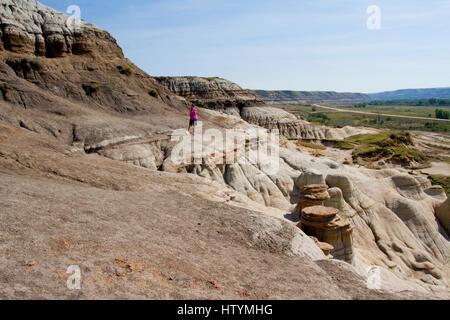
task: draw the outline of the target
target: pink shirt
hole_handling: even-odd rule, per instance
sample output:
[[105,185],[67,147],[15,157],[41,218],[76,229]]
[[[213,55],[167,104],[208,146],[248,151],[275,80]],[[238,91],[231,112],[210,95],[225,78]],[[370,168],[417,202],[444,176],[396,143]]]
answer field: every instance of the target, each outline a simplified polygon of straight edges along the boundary
[[191,108],[190,111],[190,120],[198,120],[197,117],[197,109],[195,108]]

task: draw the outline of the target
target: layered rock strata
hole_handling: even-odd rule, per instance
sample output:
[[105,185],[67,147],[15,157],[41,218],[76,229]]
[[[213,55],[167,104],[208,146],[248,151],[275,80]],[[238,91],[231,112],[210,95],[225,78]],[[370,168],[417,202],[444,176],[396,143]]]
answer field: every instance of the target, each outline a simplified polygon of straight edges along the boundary
[[300,216],[303,209],[309,207],[318,206],[322,206],[326,200],[330,199],[330,196],[328,192],[328,186],[325,184],[316,184],[312,185],[307,185],[301,188],[301,192],[298,203],[293,213]]
[[250,91],[243,89],[237,84],[225,79],[215,77],[211,78],[193,77],[156,77],[155,79],[174,93],[185,98],[192,103],[200,107],[223,112],[231,115],[240,116],[242,111],[246,107],[261,106],[265,104]]
[[271,130],[278,129],[280,134],[290,139],[325,140],[340,139],[349,135],[354,134],[350,129],[346,128],[338,129],[315,125],[303,120],[288,112],[278,108],[270,107],[251,91],[243,89],[237,84],[225,79],[215,77],[211,78],[196,77],[190,76],[188,77],[159,77],[155,78],[161,84],[177,95],[181,96],[200,107],[239,117],[251,124],[257,125]]
[[303,209],[301,213],[301,220],[298,225],[307,235],[315,237],[321,242],[327,243],[334,248],[329,252],[334,258],[345,261],[349,263],[353,263],[353,240],[352,235],[353,231],[353,227],[347,219],[342,218],[339,214],[339,209],[321,206],[311,206]]
[[122,50],[117,46],[116,41],[108,32],[100,29],[94,25],[80,20],[75,20],[64,14],[55,11],[33,0],[2,0],[0,7],[0,27],[1,33],[0,50],[8,50],[16,53],[52,57],[61,57],[72,54],[77,55],[98,53],[105,57],[123,57]]

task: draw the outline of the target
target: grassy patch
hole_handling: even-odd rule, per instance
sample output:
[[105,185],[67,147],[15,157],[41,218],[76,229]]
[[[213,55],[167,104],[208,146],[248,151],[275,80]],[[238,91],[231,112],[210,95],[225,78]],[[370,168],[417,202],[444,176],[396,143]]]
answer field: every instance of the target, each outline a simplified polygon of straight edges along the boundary
[[450,195],[450,177],[446,176],[436,175],[429,175],[429,179],[431,180],[433,185],[439,185],[443,187],[447,195]]
[[118,66],[117,68],[121,74],[128,75],[126,76],[131,76],[133,73],[133,71],[130,67],[126,66]]
[[297,145],[309,148],[316,150],[325,150],[326,148],[325,146],[313,143],[301,141],[299,141],[298,140]]
[[[435,107],[401,106],[385,106],[381,107],[375,106],[371,106],[371,108],[360,109],[343,105],[337,106],[342,109],[349,109],[372,112],[374,114],[366,114],[348,113],[330,110],[325,110],[317,106],[314,111],[312,106],[293,105],[289,106],[274,106],[285,110],[303,118],[311,122],[334,127],[355,126],[360,126],[378,128],[384,128],[401,131],[407,131],[416,130],[438,132],[450,132],[450,122],[436,121],[435,117]],[[395,115],[423,117],[428,119],[400,118],[389,116],[389,114]],[[388,114],[387,116],[381,115],[376,113],[381,113]],[[450,110],[450,106],[445,108]]]
[[100,90],[98,83],[92,83],[90,84],[83,84],[83,86],[82,86],[87,95],[92,96],[92,95]]
[[149,91],[149,95],[156,98],[159,96],[159,93],[157,89],[154,88]]
[[333,142],[333,147],[345,150],[349,150],[354,149],[355,145],[346,141],[342,140],[333,140],[330,142]]
[[361,164],[365,164],[383,159],[393,162],[398,162],[405,165],[410,165],[412,161],[422,164],[427,162],[428,158],[424,153],[414,148],[410,147],[412,144],[412,140],[409,133],[390,131],[386,131],[375,134],[362,134],[349,137],[343,140],[347,143],[353,144],[355,148],[352,154],[354,162]]

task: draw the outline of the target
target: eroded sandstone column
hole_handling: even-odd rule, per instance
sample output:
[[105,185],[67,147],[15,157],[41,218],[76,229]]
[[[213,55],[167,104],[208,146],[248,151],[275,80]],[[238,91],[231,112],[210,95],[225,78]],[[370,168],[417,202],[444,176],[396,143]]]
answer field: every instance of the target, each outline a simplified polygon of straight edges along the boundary
[[339,210],[335,208],[320,206],[305,207],[301,212],[301,219],[298,225],[307,235],[317,238],[319,242],[323,242],[327,243],[333,247],[330,253],[335,259],[343,260],[351,264],[353,260],[353,244],[352,237],[353,227],[347,219],[343,218],[339,215]]
[[314,184],[310,185],[306,185],[301,188],[301,193],[299,197],[299,202],[294,210],[294,214],[300,217],[302,209],[313,206],[323,206],[326,200],[330,199],[330,195],[328,193],[328,186],[325,184]]

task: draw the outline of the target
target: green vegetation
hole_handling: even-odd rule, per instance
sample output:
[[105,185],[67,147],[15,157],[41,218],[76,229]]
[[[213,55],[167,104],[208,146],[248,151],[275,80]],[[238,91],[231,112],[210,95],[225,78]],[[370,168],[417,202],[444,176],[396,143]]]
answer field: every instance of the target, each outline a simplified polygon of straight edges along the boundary
[[431,180],[433,185],[439,185],[443,187],[447,195],[450,195],[450,178],[449,176],[435,175],[429,175],[429,179]]
[[408,100],[377,100],[367,103],[368,105],[377,106],[450,106],[450,99],[442,99],[430,98],[430,99]]
[[435,112],[436,118],[441,119],[450,119],[450,112],[447,110],[440,109],[436,109]]
[[398,162],[402,164],[407,165],[414,161],[423,164],[429,159],[426,155],[418,150],[411,147],[412,143],[412,139],[409,133],[390,131],[386,131],[375,134],[362,134],[349,137],[343,140],[343,143],[346,148],[353,144],[353,150],[352,155],[354,162],[364,165],[366,165],[378,160],[385,159],[389,161]]
[[[410,131],[415,130],[439,132],[450,132],[450,122],[440,121],[434,119],[435,111],[435,107],[427,106],[418,107],[414,106],[368,106],[363,110],[374,114],[365,114],[351,113],[329,110],[324,111],[318,106],[313,110],[314,107],[301,105],[291,106],[274,106],[290,112],[311,122],[334,127],[355,126],[360,126],[378,128],[384,128],[401,131]],[[406,116],[429,118],[427,119],[401,118],[381,115],[376,113]],[[339,108],[344,109],[357,110],[362,111],[352,106],[341,106]],[[446,109],[450,111],[450,108],[443,107]]]
[[325,146],[313,143],[308,142],[298,141],[297,144],[301,146],[317,150],[325,150],[326,148]]
[[157,89],[154,88],[149,91],[149,95],[151,95],[153,97],[157,98],[159,95],[159,93]]
[[92,96],[92,94],[98,92],[100,88],[98,84],[96,83],[92,83],[90,84],[83,84],[83,86],[82,86],[88,96]]
[[345,150],[349,150],[354,149],[355,145],[346,141],[342,140],[329,140],[333,143],[333,147]]
[[134,72],[130,67],[126,66],[118,66],[117,68],[121,74],[123,74],[127,76],[131,76],[133,73]]
[[[314,122],[319,123],[326,125],[328,124],[331,119],[325,114],[324,113],[316,112],[318,113],[314,112],[307,116],[307,120],[310,122]],[[313,109],[314,111],[314,106]]]

